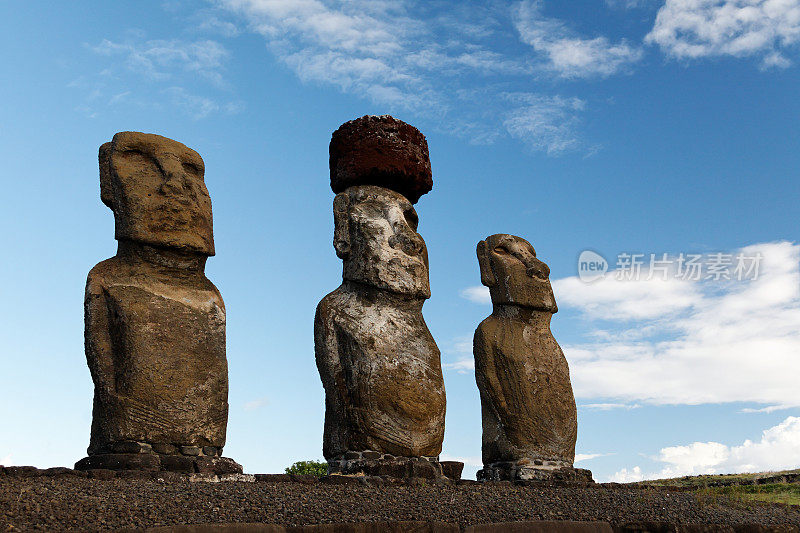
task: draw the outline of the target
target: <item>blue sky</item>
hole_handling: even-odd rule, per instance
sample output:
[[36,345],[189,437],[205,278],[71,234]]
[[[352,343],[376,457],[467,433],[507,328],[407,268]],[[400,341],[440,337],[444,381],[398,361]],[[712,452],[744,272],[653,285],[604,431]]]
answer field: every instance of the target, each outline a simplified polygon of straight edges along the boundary
[[[430,254],[432,298],[425,305],[426,320],[442,352],[448,401],[444,457],[464,459],[472,476],[480,457],[480,406],[471,366],[471,338],[477,324],[492,311],[480,282],[474,245],[491,233],[513,233],[527,238],[550,268],[559,308],[552,327],[569,360],[579,411],[578,466],[592,469],[599,481],[684,474],[797,467],[800,454],[800,246],[798,242],[800,1],[796,0],[633,0],[476,2],[349,0],[184,0],[64,3],[1,1],[0,131],[3,306],[0,310],[0,420],[0,464],[68,465],[86,454],[93,388],[83,354],[82,290],[90,267],[115,253],[112,213],[100,203],[96,149],[120,130],[154,132],[183,142],[203,155],[213,205],[217,256],[209,260],[207,274],[221,290],[227,306],[231,404],[227,452],[250,472],[278,472],[295,460],[321,458],[323,394],[313,358],[312,322],[316,302],[340,284],[341,264],[333,250],[327,149],[331,134],[341,123],[361,115],[389,113],[416,126],[428,137],[435,188],[416,205]],[[756,279],[707,275],[713,256],[759,258]],[[588,249],[608,262],[606,277],[587,284],[578,277],[578,256]],[[701,254],[702,277],[683,279],[677,258]],[[640,275],[627,280],[621,254],[642,254]],[[669,267],[650,276],[651,253]]]

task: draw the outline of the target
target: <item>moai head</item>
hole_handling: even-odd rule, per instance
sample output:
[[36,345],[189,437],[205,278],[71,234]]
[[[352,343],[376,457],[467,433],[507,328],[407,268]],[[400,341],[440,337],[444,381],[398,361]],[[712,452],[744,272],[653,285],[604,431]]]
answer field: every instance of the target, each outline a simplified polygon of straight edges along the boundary
[[382,187],[363,185],[350,187],[344,192],[338,194],[334,200],[334,245],[337,255],[344,261],[343,278],[416,298],[430,298],[427,249],[423,239],[417,232],[417,214],[410,201],[399,193]]
[[199,154],[181,143],[158,135],[133,132],[121,132],[116,134],[111,142],[102,145],[99,152],[101,199],[115,214],[115,239],[127,240],[209,256],[215,253],[213,237],[211,200],[204,182],[204,163]]
[[510,304],[555,313],[557,308],[549,278],[549,267],[537,258],[535,251],[529,242],[522,238],[506,234],[495,234],[478,243],[477,254],[480,267],[482,283],[489,288],[493,304]]
[[330,145],[331,188],[337,195],[334,201],[335,234],[334,245],[338,256],[344,260],[343,278],[416,298],[430,298],[427,250],[423,239],[417,232],[418,219],[413,204],[432,188],[432,176],[427,143],[423,134],[413,126],[387,115],[362,117],[345,123],[333,133]]

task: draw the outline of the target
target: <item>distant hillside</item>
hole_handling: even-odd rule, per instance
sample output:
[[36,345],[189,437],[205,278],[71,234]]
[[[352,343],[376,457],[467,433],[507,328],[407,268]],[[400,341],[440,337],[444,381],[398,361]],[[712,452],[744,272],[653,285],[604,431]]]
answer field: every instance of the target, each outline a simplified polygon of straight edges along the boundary
[[752,500],[793,505],[800,505],[800,469],[793,470],[753,473],[688,476],[664,479],[642,481],[628,484],[645,487],[664,487],[707,494],[711,496],[719,494],[741,498],[743,500]]

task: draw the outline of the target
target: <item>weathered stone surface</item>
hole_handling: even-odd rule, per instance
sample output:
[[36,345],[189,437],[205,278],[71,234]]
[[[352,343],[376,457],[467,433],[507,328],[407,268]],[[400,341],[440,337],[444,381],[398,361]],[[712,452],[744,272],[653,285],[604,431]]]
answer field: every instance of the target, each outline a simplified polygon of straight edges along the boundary
[[441,464],[443,475],[452,480],[457,481],[461,479],[462,471],[463,473],[464,464],[463,462],[453,461],[443,461],[439,464]]
[[165,455],[160,457],[160,466],[161,470],[180,473],[190,474],[196,471],[193,458],[180,455]]
[[114,443],[111,447],[111,451],[115,453],[147,453],[152,451],[152,445],[145,443],[141,443],[133,441],[122,441]]
[[155,246],[198,253],[208,257],[214,254],[211,200],[204,182],[204,162],[198,153],[179,142],[158,135],[135,132],[121,132],[116,134],[111,142],[102,145],[99,152],[101,199],[115,214],[115,238],[120,241],[127,240]]
[[87,477],[91,479],[104,480],[111,480],[115,479],[117,475],[116,471],[108,469],[98,468],[100,469],[91,469],[87,470]]
[[331,187],[336,194],[352,186],[359,185],[375,185],[391,189],[404,195],[412,203],[416,203],[420,197],[430,191],[433,185],[427,142],[423,134],[411,125],[387,115],[379,116],[365,116],[345,123],[333,133],[330,145],[330,163]]
[[38,477],[42,475],[42,471],[36,467],[30,466],[7,466],[3,468],[3,470],[5,475],[17,477]]
[[239,474],[243,471],[242,466],[230,458],[224,457],[198,457],[193,460],[195,467],[195,471],[199,473],[211,473],[219,475],[232,474]]
[[199,456],[201,452],[201,447],[195,446],[182,446],[180,449],[180,454],[188,456]]
[[[225,308],[220,293],[204,274],[206,258],[214,253],[211,202],[204,181],[204,163],[198,154],[181,143],[156,135],[122,131],[100,149],[101,198],[114,212],[118,245],[117,256],[97,264],[88,275],[85,302],[85,335],[87,360],[96,389],[89,456],[112,452],[175,453],[178,447],[224,446],[228,411],[228,384],[225,348]],[[130,460],[128,468],[139,468]]]
[[483,426],[482,452],[485,473],[483,479],[498,479],[498,472],[507,474],[499,479],[540,479],[540,475],[551,476],[547,472],[572,467],[577,435],[577,413],[569,376],[568,364],[550,329],[550,321],[557,308],[549,279],[549,268],[537,258],[533,247],[522,238],[504,234],[490,236],[478,244],[477,251],[482,283],[489,287],[494,308],[492,314],[478,326],[474,339],[475,375],[481,398]]
[[375,476],[404,479],[405,478],[440,479],[444,476],[442,467],[438,461],[422,460],[418,457],[390,457],[384,456],[379,459],[341,459],[328,461],[331,474],[354,475]]
[[157,471],[161,469],[161,464],[158,455],[154,454],[124,453],[95,454],[78,461],[75,466],[75,470],[93,470],[97,469],[114,470],[132,469],[136,470]]
[[524,485],[531,484],[538,484],[542,482],[576,485],[586,485],[595,483],[590,470],[565,466],[557,468],[549,468],[520,466],[512,462],[503,462],[486,466],[477,472],[477,480],[482,481],[512,481],[516,484]]
[[153,443],[152,448],[153,452],[160,454],[169,455],[174,455],[180,453],[177,447],[171,444],[163,443]]
[[318,305],[314,324],[316,361],[326,393],[326,408],[323,453],[329,463],[349,452],[370,450],[400,456],[435,456],[440,454],[444,431],[445,395],[439,351],[422,317],[423,302],[430,296],[427,253],[424,241],[416,231],[417,217],[409,200],[397,192],[380,187],[365,185],[350,187],[334,199],[335,247],[338,256],[344,260],[342,285],[323,299]]
[[42,469],[42,476],[59,477],[65,476],[74,477],[84,477],[86,476],[85,472],[77,471],[73,469],[62,467],[50,467],[52,468]]

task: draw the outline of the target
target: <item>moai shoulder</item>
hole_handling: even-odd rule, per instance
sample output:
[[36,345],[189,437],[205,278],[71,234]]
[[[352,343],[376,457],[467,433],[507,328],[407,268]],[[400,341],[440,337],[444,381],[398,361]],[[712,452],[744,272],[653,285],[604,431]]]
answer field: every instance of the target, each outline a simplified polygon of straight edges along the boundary
[[550,321],[557,308],[549,278],[549,267],[537,258],[533,247],[523,238],[500,233],[481,241],[477,248],[482,283],[489,287],[494,312],[477,327],[474,340],[475,374],[481,398],[483,425],[482,447],[484,467],[478,474],[482,479],[581,478],[587,477],[572,468],[577,434],[577,413],[569,376],[568,364],[561,349],[550,331]]
[[99,149],[101,199],[114,213],[118,253],[95,266],[88,274],[85,297],[85,340],[87,361],[95,386],[94,405],[89,457],[79,462],[77,468],[152,469],[229,472],[242,471],[233,461],[219,457],[225,442],[228,406],[227,360],[225,350],[225,306],[218,290],[204,273],[207,256],[214,255],[211,203],[204,181],[204,164],[199,154],[178,142],[157,135],[123,131]]

